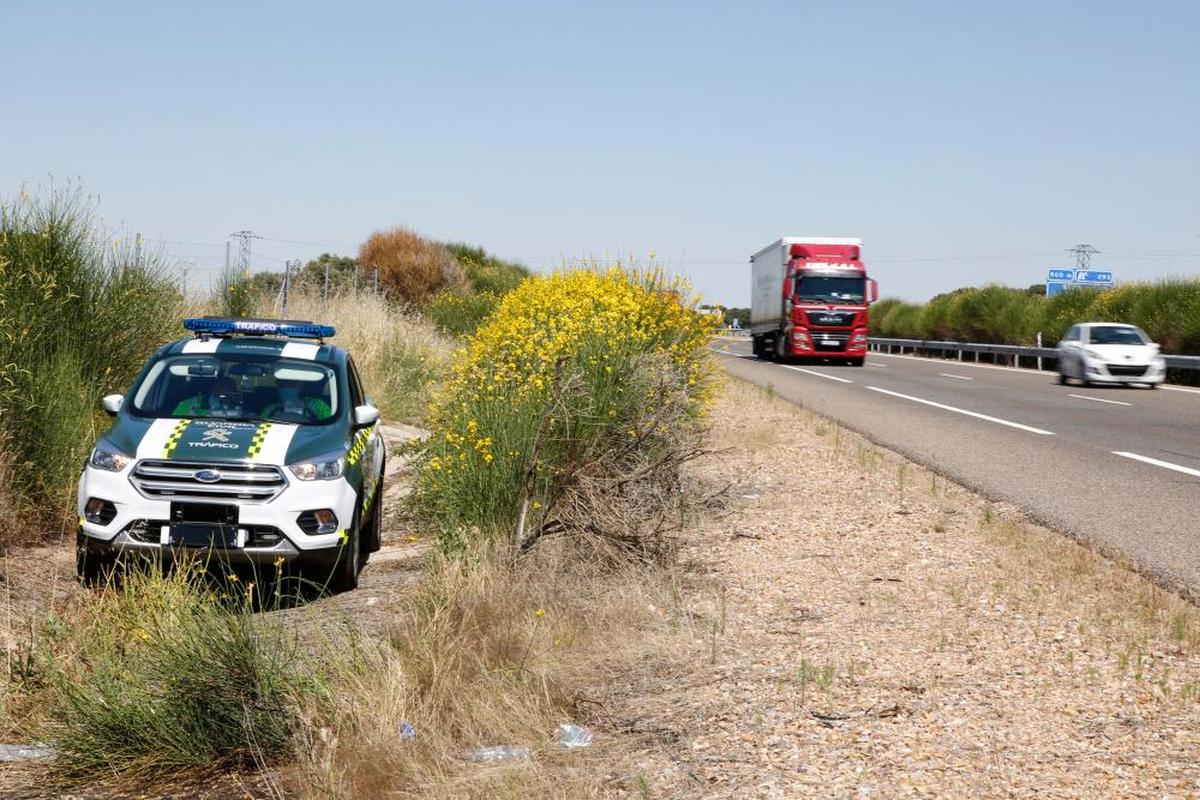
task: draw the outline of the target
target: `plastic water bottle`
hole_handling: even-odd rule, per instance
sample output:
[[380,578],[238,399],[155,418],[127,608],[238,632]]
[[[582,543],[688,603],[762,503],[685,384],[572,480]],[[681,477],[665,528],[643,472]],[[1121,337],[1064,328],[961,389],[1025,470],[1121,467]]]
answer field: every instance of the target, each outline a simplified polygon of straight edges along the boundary
[[526,746],[503,745],[478,748],[468,755],[468,760],[477,763],[486,763],[507,760],[528,760],[530,756],[530,748]]
[[593,737],[592,731],[585,727],[567,723],[558,725],[557,736],[558,740],[564,747],[569,749],[574,748],[587,747],[591,745]]

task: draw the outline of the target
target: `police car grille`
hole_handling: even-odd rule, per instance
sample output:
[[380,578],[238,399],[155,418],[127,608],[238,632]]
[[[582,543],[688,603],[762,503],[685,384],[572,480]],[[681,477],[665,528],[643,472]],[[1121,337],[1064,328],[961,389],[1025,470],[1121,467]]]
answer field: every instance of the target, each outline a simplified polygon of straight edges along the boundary
[[[286,479],[278,467],[265,465],[163,460],[142,460],[135,466],[130,479],[134,486],[144,495],[151,498],[255,502],[266,502],[277,496],[286,486]],[[201,481],[197,475],[206,471],[217,474],[216,480]]]

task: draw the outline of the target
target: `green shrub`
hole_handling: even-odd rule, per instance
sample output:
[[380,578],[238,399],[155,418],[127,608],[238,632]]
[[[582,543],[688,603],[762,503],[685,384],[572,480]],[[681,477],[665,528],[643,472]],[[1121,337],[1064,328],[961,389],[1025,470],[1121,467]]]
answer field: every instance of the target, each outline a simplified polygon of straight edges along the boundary
[[269,616],[252,614],[249,592],[232,583],[234,599],[223,596],[195,564],[164,574],[159,570],[129,572],[117,588],[97,596],[72,620],[53,619],[33,652],[27,689],[35,694],[38,732],[60,752],[53,767],[74,775],[111,773],[164,777],[186,768],[263,765],[291,752],[301,707],[319,702],[318,682],[304,677],[296,642]]
[[253,276],[241,273],[231,267],[221,273],[216,290],[218,312],[221,316],[246,318],[254,316],[259,300],[261,290]]
[[490,291],[484,291],[477,294],[466,294],[447,290],[443,290],[434,296],[430,306],[430,316],[439,331],[452,336],[465,336],[475,331],[497,306],[499,298]]
[[1127,284],[1106,291],[1078,286],[1048,298],[1028,290],[997,286],[960,289],[937,296],[924,305],[913,305],[894,299],[881,300],[871,310],[871,334],[882,337],[939,339],[1023,345],[1035,345],[1039,331],[1045,346],[1053,346],[1072,324],[1090,321],[1111,321],[1138,325],[1169,353],[1200,354],[1200,279],[1179,279],[1150,283]]
[[0,203],[0,434],[12,465],[9,492],[30,511],[46,516],[64,511],[82,458],[95,434],[93,414],[103,393],[125,390],[154,347],[166,340],[177,322],[181,296],[159,260],[130,245],[100,235],[90,206],[78,192],[59,192],[42,201],[23,194],[15,201]]
[[489,254],[482,248],[459,243],[449,243],[444,246],[450,251],[466,271],[467,277],[475,292],[482,293],[487,292],[501,296],[513,290],[532,273],[522,265],[497,258]]

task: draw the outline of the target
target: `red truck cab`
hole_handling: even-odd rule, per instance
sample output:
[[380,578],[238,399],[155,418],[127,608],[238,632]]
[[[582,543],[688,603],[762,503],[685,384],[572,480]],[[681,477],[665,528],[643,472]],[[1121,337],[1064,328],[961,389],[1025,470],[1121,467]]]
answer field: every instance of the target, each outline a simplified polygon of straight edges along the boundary
[[861,366],[867,351],[868,307],[877,297],[877,283],[868,277],[861,256],[861,240],[853,238],[789,237],[777,241],[752,256],[752,333],[755,355],[780,359],[830,359]]

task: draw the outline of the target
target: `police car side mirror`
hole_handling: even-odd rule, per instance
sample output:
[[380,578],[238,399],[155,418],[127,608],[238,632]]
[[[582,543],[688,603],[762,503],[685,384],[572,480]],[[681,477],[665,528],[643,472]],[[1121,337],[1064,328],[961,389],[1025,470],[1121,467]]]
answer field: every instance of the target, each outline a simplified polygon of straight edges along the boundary
[[378,409],[371,405],[359,405],[354,410],[354,428],[365,428],[373,425],[380,419],[380,413]]
[[119,394],[111,394],[104,397],[101,402],[102,409],[110,415],[115,416],[118,414],[123,403],[123,395]]

